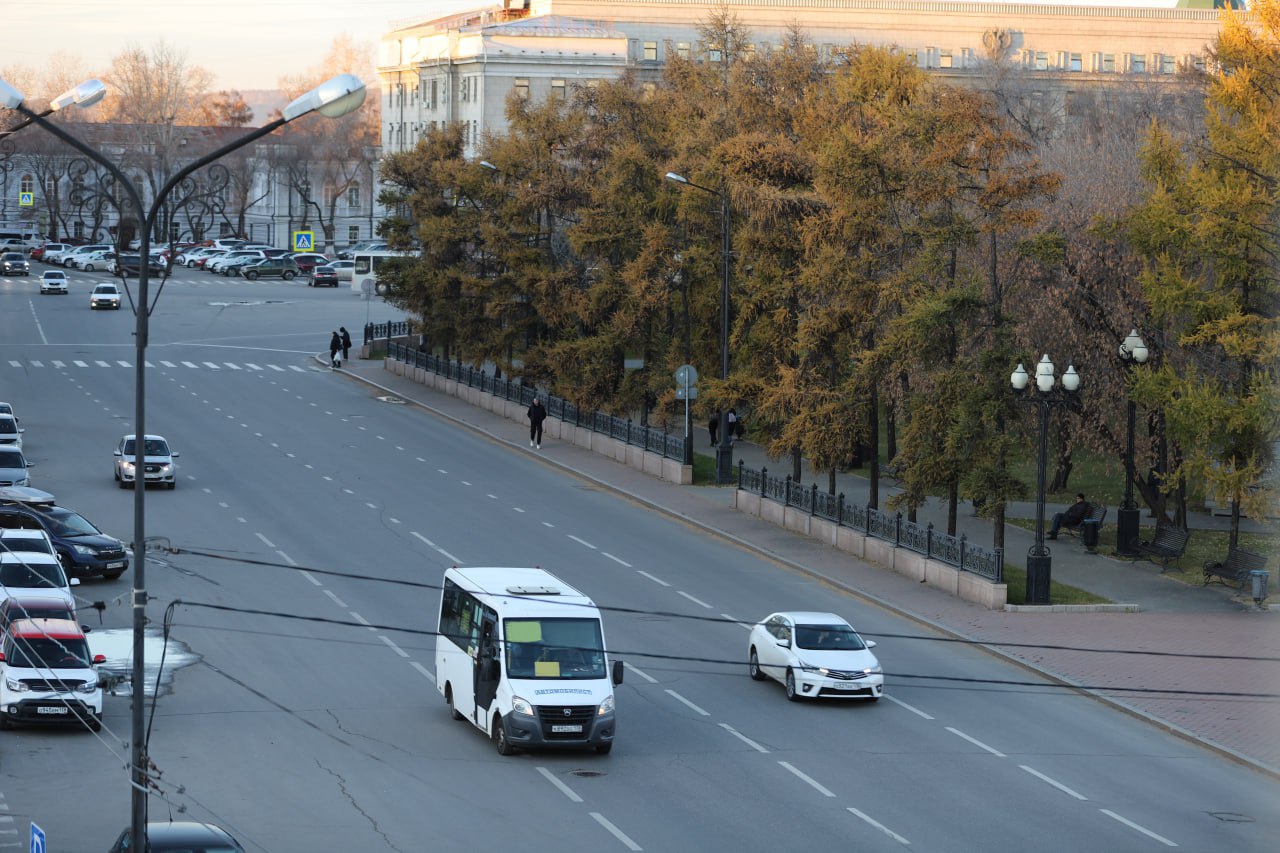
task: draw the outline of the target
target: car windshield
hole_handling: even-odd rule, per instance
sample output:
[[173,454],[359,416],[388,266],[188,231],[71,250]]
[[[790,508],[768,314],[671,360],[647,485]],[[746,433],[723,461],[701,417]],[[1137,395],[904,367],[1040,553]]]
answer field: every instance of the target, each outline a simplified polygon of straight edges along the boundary
[[25,460],[22,454],[16,451],[0,451],[0,468],[25,468]]
[[39,637],[15,637],[8,642],[9,650],[8,663],[13,667],[56,669],[61,668],[82,668],[91,666],[88,645],[85,639]]
[[[170,456],[170,451],[168,445],[164,440],[148,439],[144,443],[144,456]],[[127,455],[131,455],[135,453],[135,442],[132,438],[125,442],[123,453]]]
[[9,623],[21,619],[63,619],[74,620],[75,616],[71,609],[65,606],[51,602],[47,604],[41,603],[23,604],[15,601],[9,608],[5,616]]
[[62,537],[89,536],[101,535],[101,531],[85,519],[72,511],[59,507],[55,507],[46,514],[55,535]]
[[846,625],[811,625],[797,624],[795,632],[795,647],[813,650],[862,650],[867,648],[858,634]]
[[0,417],[0,434],[17,434],[17,428],[12,418],[6,417]]
[[49,541],[42,536],[28,535],[11,535],[0,536],[0,553],[20,551],[48,553],[52,554],[53,550]]
[[0,568],[0,585],[9,588],[33,589],[38,588],[60,588],[66,586],[66,579],[59,563],[39,563],[5,562]]
[[20,261],[24,259],[23,255],[19,253],[7,253],[4,255],[4,259],[10,261]]
[[599,619],[504,619],[504,630],[507,673],[509,678],[534,679],[597,679],[605,677],[605,663]]
[[93,292],[96,294],[116,294],[117,291],[114,285],[98,285]]
[[44,278],[49,280],[60,279],[64,279],[66,274],[58,271],[48,271],[44,273]]

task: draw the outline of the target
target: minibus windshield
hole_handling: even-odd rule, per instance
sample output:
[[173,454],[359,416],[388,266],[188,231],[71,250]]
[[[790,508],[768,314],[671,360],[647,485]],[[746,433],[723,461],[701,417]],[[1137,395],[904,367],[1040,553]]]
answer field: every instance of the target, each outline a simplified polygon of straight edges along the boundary
[[504,620],[505,651],[507,676],[514,679],[602,679],[607,676],[600,623],[597,618],[569,618],[547,619],[511,618]]

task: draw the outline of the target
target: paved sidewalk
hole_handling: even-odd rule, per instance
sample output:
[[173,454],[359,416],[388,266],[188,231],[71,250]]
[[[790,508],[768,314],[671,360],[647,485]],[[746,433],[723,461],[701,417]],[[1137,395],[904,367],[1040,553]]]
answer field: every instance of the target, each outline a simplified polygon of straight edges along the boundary
[[[1280,770],[1280,606],[1259,612],[1250,601],[1223,587],[1188,586],[1161,575],[1157,566],[1088,554],[1079,540],[1060,539],[1053,543],[1053,578],[1141,608],[1138,613],[1059,613],[990,611],[734,510],[731,488],[708,486],[678,486],[654,478],[576,446],[547,438],[538,452],[528,448],[527,427],[385,371],[381,360],[354,361],[337,372],[374,386],[376,394],[390,393],[556,466],[867,598],[885,607],[954,636],[972,640],[1056,680],[1081,686],[1100,699],[1279,777]],[[991,521],[974,517],[968,504],[962,506],[958,528],[977,543],[992,544]],[[790,463],[768,460],[759,446],[738,441],[734,458],[779,473],[790,472]],[[867,479],[841,473],[837,487],[852,501],[866,502]],[[1006,552],[1021,555],[1034,541],[1030,531],[1006,526]],[[945,529],[945,508],[935,501],[920,511],[917,519]],[[1192,526],[1219,526],[1227,520],[1200,515]],[[1010,516],[1035,516],[1031,503],[1010,508]],[[697,429],[698,452],[711,451],[705,429]],[[826,477],[803,470],[802,482],[825,485]]]

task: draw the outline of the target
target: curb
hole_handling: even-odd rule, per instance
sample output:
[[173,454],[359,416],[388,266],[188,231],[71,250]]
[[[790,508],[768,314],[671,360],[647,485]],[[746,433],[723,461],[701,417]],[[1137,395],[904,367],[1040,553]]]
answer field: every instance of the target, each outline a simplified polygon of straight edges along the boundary
[[[749,551],[761,555],[805,576],[820,581],[889,612],[980,649],[1055,683],[1076,691],[1148,724],[1279,780],[1280,769],[1151,714],[1126,702],[1082,685],[1068,677],[1054,672],[959,631],[785,557],[692,517],[666,507],[546,456],[531,454],[546,464],[669,517],[676,519]],[[519,450],[523,446],[497,436],[481,426],[457,417],[344,368],[331,369],[336,372],[400,398],[447,421],[466,428],[504,446]],[[1138,612],[1138,605],[1005,605],[1012,612]],[[324,359],[317,355],[316,360],[323,364]]]

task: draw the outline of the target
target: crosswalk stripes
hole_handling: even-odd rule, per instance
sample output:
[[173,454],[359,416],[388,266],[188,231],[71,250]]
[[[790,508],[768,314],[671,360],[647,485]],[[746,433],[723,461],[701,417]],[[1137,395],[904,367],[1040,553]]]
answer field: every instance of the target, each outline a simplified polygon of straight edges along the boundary
[[[171,369],[182,367],[195,370],[205,369],[220,372],[262,373],[266,371],[307,373],[311,372],[308,368],[293,364],[282,366],[274,364],[266,364],[204,361],[204,362],[160,360],[154,363],[146,359],[143,363],[145,367],[155,369],[159,367]],[[135,363],[120,358],[113,361],[95,359],[91,361],[75,359],[68,362],[52,359],[47,361],[32,359],[25,362],[21,360],[7,360],[9,366],[18,369],[51,367],[57,369],[65,369],[69,367],[88,369],[92,367],[112,368],[110,367],[133,368]]]

